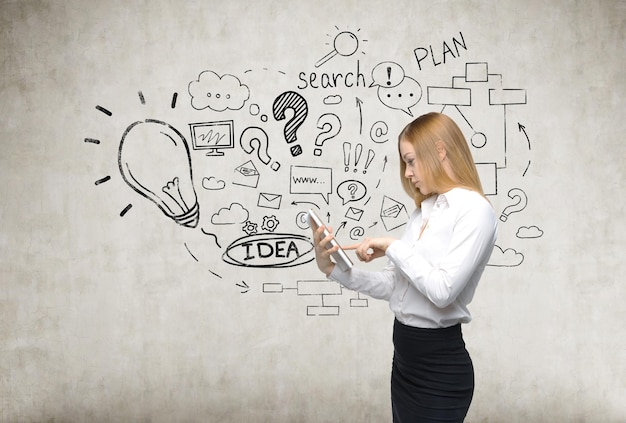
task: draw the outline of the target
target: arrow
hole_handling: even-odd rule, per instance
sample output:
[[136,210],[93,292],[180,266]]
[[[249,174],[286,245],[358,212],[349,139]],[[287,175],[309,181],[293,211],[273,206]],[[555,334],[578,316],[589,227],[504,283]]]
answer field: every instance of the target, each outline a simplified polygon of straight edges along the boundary
[[356,106],[359,110],[359,134],[362,135],[363,122],[362,115],[362,107],[363,101],[357,97],[356,98]]
[[299,202],[294,201],[290,204],[292,205],[296,205],[296,206],[300,204],[310,204],[320,209],[320,207],[316,204],[312,202],[303,201],[299,201]]
[[375,221],[373,224],[368,227],[369,228],[371,228],[377,225],[378,223],[378,221]]
[[388,159],[386,155],[385,156],[383,160],[383,168],[382,170],[384,173]]
[[[519,131],[524,133],[524,135],[526,138],[528,146],[529,152],[531,149],[530,141],[525,127],[525,126],[518,122],[518,129]],[[522,175],[524,177],[530,167],[531,161],[529,160],[525,170],[524,171]]]
[[241,284],[238,283],[234,285],[246,290],[240,292],[243,294],[243,293],[247,293],[250,289],[250,288],[245,281],[242,280]]
[[528,146],[528,149],[531,150],[531,147],[529,139],[525,126],[518,122],[518,128],[520,132],[523,132],[526,138]]
[[347,221],[343,221],[339,226],[335,232],[335,236],[337,236],[337,235],[341,229],[345,227],[347,225]]

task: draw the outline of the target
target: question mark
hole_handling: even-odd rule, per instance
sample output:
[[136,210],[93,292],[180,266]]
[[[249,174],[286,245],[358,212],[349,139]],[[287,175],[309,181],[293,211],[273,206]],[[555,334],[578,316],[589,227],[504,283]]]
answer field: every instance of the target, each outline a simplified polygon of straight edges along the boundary
[[[303,123],[307,116],[308,112],[308,106],[306,101],[298,92],[288,91],[279,95],[275,100],[273,104],[273,115],[276,120],[282,120],[286,118],[285,113],[286,109],[292,109],[294,113],[293,117],[286,123],[284,130],[285,141],[289,144],[294,143],[297,139],[296,133],[298,129]],[[294,157],[302,153],[302,149],[300,145],[297,144],[290,147],[291,153]]]
[[513,213],[522,211],[526,207],[527,203],[527,197],[524,191],[518,188],[512,188],[508,193],[508,197],[516,201],[512,204],[506,207],[501,214],[500,219],[502,222],[506,222],[509,215]]
[[[361,182],[357,180],[346,180],[337,186],[337,194],[342,200],[344,205],[350,202],[354,201],[358,201],[362,199],[367,193],[367,189],[365,185]],[[349,194],[350,198],[347,198]]]
[[[341,131],[342,125],[340,118],[336,115],[332,113],[327,113],[320,116],[317,123],[317,129],[323,129],[321,133],[317,135],[315,142],[316,146],[322,147],[323,143],[330,139],[335,137]],[[322,152],[321,148],[314,148],[314,156],[321,156]]]
[[[240,144],[242,148],[246,153],[251,154],[257,149],[257,155],[260,161],[267,165],[270,163],[271,159],[267,152],[268,146],[268,137],[265,131],[258,127],[247,127],[242,133],[240,137]],[[280,167],[280,163],[275,162],[270,166],[272,170],[277,171]]]
[[358,187],[356,184],[352,183],[347,186],[347,190],[350,192],[352,200],[353,199],[355,198],[355,195],[358,189]]

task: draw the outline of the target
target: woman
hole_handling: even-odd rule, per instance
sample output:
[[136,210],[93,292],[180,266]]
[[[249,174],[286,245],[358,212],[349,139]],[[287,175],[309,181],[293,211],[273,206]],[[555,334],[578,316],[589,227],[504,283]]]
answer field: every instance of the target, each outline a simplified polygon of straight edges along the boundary
[[323,227],[313,228],[316,259],[319,269],[329,277],[347,287],[375,298],[387,300],[395,316],[393,336],[394,350],[391,383],[393,423],[420,422],[462,422],[470,406],[474,388],[474,370],[462,336],[461,325],[472,320],[468,307],[493,249],[497,233],[497,222],[493,208],[485,196],[467,142],[457,125],[448,116],[438,113],[430,113],[419,117],[405,127],[398,138],[402,187],[415,201],[417,208],[412,214],[402,238],[369,238],[343,249],[355,249],[357,258],[366,263],[385,255],[389,261],[387,266],[380,272],[367,271],[356,267],[344,272],[329,257],[338,247],[329,248],[332,235],[323,236]]

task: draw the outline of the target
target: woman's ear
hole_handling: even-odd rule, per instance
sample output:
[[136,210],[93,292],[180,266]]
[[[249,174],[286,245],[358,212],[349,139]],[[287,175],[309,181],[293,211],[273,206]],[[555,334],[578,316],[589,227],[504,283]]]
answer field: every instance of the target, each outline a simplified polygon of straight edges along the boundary
[[444,161],[446,157],[447,151],[443,142],[444,141],[439,140],[437,141],[436,142],[436,146],[438,154],[440,161]]

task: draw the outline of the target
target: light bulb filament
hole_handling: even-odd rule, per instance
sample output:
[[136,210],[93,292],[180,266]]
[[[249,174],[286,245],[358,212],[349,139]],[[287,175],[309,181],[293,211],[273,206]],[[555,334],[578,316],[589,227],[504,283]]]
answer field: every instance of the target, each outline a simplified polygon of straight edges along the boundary
[[183,214],[187,212],[191,209],[185,202],[180,191],[179,178],[175,177],[172,181],[168,181],[166,185],[162,187],[162,191],[170,197],[180,208]]

